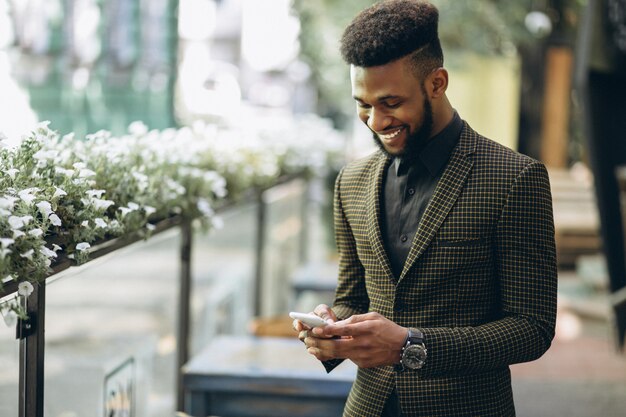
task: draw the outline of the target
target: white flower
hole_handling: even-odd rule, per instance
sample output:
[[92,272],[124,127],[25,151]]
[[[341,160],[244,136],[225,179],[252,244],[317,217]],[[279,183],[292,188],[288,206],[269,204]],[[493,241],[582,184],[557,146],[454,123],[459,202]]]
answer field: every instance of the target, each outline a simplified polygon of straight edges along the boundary
[[204,199],[199,199],[197,203],[197,207],[198,209],[204,216],[209,217],[213,215],[214,211],[210,204],[208,200]]
[[74,169],[79,170],[79,171],[85,168],[86,166],[86,164],[82,162],[77,162],[73,164]]
[[43,230],[42,230],[39,228],[34,228],[36,229],[32,229],[27,233],[30,235],[35,237],[39,237],[43,235]]
[[4,249],[6,248],[16,242],[14,241],[16,240],[9,238],[0,238],[0,247]]
[[12,210],[15,204],[15,202],[19,199],[14,197],[5,195],[4,197],[0,198],[0,208],[11,210]]
[[10,216],[8,220],[9,224],[10,227],[14,230],[18,230],[24,227],[25,223],[22,217],[18,216]]
[[89,243],[85,242],[81,242],[76,245],[76,250],[80,251],[84,251],[91,247],[91,246]]
[[81,224],[81,227],[89,227],[89,222],[88,220],[84,220]]
[[148,181],[148,177],[144,174],[136,172],[133,172],[132,174],[135,179],[139,182],[146,182]]
[[137,210],[139,209],[139,205],[138,204],[133,202],[129,202],[128,204],[128,208],[131,210]]
[[13,168],[6,171],[6,172],[12,180],[14,180],[16,175],[16,174],[20,172],[19,169]]
[[63,167],[55,167],[55,171],[57,174],[64,175],[68,177],[73,177],[75,170],[62,168]]
[[66,196],[67,194],[63,189],[56,187],[55,188],[55,193],[53,194],[53,198],[62,197],[62,196]]
[[134,121],[129,125],[128,130],[130,134],[137,136],[145,135],[148,131],[147,127],[143,122],[139,121]]
[[156,228],[157,227],[153,224],[149,223],[146,224],[146,229],[150,231],[154,231]]
[[115,204],[115,202],[111,200],[99,199],[94,199],[96,198],[92,199],[92,205],[98,210],[105,210],[109,208],[111,206]]
[[0,258],[3,259],[9,254],[12,253],[12,250],[4,248],[0,248]]
[[37,159],[39,161],[53,160],[58,155],[58,151],[54,150],[47,150],[41,149],[33,155],[33,158]]
[[13,238],[16,239],[20,237],[25,236],[25,233],[19,230],[13,230]]
[[156,212],[156,208],[155,208],[151,206],[146,206],[148,205],[144,206],[144,211],[146,212],[146,216],[150,216],[152,214]]
[[39,190],[36,188],[29,188],[18,192],[18,195],[22,201],[24,201],[26,204],[31,205],[34,200],[37,197],[33,194]]
[[51,214],[53,213],[52,207],[50,202],[45,201],[41,201],[35,205],[37,206],[37,207],[44,216],[47,217]]
[[33,285],[29,282],[27,281],[23,281],[18,284],[18,294],[24,297],[27,297],[31,295],[34,289]]
[[57,256],[56,252],[42,245],[40,250],[41,254],[48,258],[56,258]]
[[88,169],[81,169],[79,172],[79,178],[88,178],[96,175],[96,172],[93,171]]
[[105,230],[108,226],[106,222],[101,218],[96,218],[94,221],[97,228],[105,228]]
[[58,215],[54,213],[52,213],[49,217],[50,222],[55,226],[61,226],[62,224],[62,222]]
[[59,251],[63,249],[59,246],[60,245],[55,244],[53,244],[53,251],[56,251],[54,252]]
[[16,313],[12,310],[7,311],[3,313],[3,318],[5,323],[7,327],[14,327],[17,321],[17,317]]
[[133,211],[129,208],[125,207],[119,207],[119,209],[121,212],[122,218],[123,218],[129,213]]
[[26,252],[21,254],[20,253],[20,257],[26,258],[27,259],[32,260],[32,257],[34,253],[34,249],[31,249]]
[[90,198],[101,198],[101,197],[105,192],[107,190],[89,190],[85,192]]

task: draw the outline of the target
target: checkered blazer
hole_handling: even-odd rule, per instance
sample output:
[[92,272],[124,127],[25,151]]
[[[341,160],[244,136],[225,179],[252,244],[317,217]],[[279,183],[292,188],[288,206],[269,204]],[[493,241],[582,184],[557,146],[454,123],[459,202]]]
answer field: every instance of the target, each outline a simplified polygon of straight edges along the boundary
[[384,174],[391,160],[380,151],[346,166],[336,180],[334,210],[336,239],[340,258],[339,278],[333,310],[340,319],[370,311],[378,312],[402,326],[420,328],[424,333],[429,356],[422,370],[397,372],[390,366],[359,370],[345,407],[344,416],[379,416],[390,391],[395,385],[404,414],[408,416],[515,416],[509,365],[538,359],[549,347],[554,334],[557,284],[553,218],[550,188],[546,169],[541,163],[480,136],[464,122],[462,134],[421,220],[402,273],[394,279],[381,235],[381,203]]

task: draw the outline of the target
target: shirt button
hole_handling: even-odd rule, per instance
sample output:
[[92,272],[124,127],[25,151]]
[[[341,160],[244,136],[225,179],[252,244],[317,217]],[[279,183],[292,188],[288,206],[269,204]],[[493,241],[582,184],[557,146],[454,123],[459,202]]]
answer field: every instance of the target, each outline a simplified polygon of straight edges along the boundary
[[407,241],[408,239],[407,235],[402,235],[400,238],[401,242],[403,242],[403,243]]
[[402,301],[398,301],[395,303],[395,307],[394,309],[395,311],[400,313],[404,311],[405,307],[403,302]]
[[408,188],[408,193],[411,197],[412,196],[415,194],[415,190],[414,188],[410,188],[409,190]]

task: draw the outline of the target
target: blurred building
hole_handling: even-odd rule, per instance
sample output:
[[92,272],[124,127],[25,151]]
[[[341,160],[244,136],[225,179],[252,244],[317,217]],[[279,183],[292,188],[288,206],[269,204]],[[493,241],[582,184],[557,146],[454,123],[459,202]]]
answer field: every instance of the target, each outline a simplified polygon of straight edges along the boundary
[[120,134],[132,121],[141,120],[149,127],[160,129],[201,119],[212,122],[238,123],[243,106],[301,112],[314,111],[316,93],[306,84],[310,69],[298,59],[299,20],[291,14],[289,0],[258,1],[240,0],[0,0],[0,84],[4,93],[0,105],[14,115],[0,119],[0,128],[10,135],[39,120],[50,120],[54,129],[64,133],[74,131],[78,136],[104,129]]

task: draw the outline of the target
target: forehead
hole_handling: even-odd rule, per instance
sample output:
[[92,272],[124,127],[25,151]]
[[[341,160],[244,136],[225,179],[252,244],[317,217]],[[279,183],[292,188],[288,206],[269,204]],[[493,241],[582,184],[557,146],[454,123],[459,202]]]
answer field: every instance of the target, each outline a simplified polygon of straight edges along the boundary
[[395,96],[406,96],[417,90],[419,91],[420,82],[403,59],[400,59],[384,65],[369,67],[360,67],[352,65],[350,69],[352,93],[355,98],[365,99],[369,99],[392,95]]

